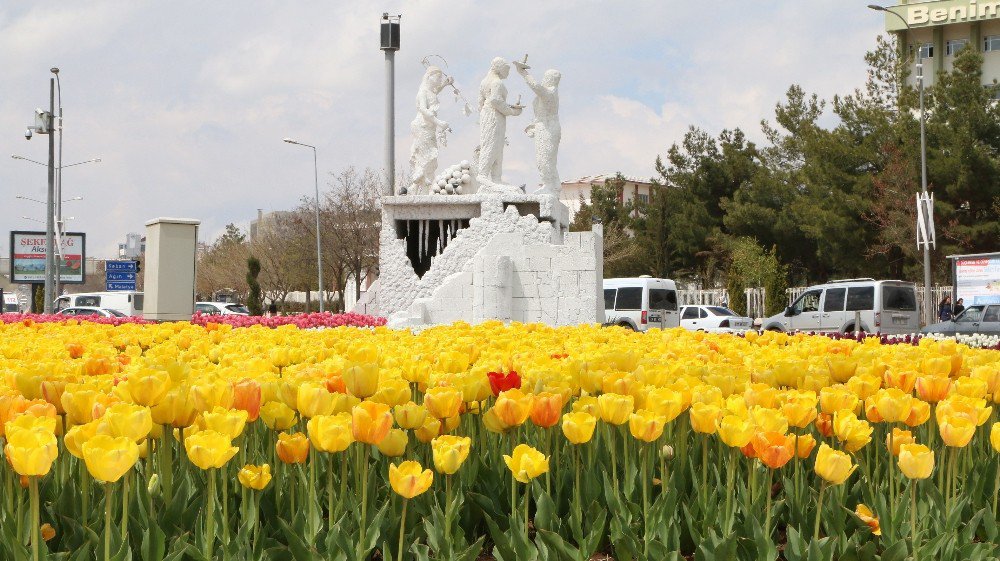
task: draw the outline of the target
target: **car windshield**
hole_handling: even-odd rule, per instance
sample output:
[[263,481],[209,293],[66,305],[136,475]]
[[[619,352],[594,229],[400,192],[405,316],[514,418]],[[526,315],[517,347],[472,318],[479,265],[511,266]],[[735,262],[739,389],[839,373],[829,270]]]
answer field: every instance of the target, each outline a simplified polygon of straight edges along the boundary
[[738,316],[738,314],[732,310],[724,307],[713,306],[707,308],[711,313],[717,316],[728,316],[726,317]]
[[249,310],[245,306],[237,304],[231,304],[226,306],[226,309],[232,312],[238,313],[249,314]]
[[980,320],[985,306],[970,306],[953,320],[957,322],[976,322]]
[[117,310],[110,309],[106,309],[106,311],[115,317],[127,317],[125,314]]

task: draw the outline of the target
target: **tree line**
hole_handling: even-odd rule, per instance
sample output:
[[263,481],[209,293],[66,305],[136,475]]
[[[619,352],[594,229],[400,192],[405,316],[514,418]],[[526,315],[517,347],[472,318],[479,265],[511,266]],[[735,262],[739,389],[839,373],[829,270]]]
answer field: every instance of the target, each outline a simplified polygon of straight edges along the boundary
[[[589,229],[595,217],[605,224],[605,277],[645,274],[686,280],[706,288],[722,286],[808,284],[836,278],[869,277],[922,281],[922,257],[916,246],[916,195],[920,188],[920,145],[918,91],[907,82],[910,57],[901,56],[892,41],[880,37],[874,50],[867,54],[868,75],[865,86],[826,101],[794,84],[776,106],[773,119],[761,121],[762,143],[754,143],[740,128],[713,133],[693,127],[655,162],[654,188],[647,202],[621,202],[622,177],[594,187],[590,204],[583,204],[570,229]],[[1000,110],[997,84],[982,86],[983,55],[968,47],[955,57],[953,71],[937,75],[934,85],[925,89],[928,185],[934,195],[937,248],[931,255],[935,282],[950,282],[949,254],[1000,251]]]

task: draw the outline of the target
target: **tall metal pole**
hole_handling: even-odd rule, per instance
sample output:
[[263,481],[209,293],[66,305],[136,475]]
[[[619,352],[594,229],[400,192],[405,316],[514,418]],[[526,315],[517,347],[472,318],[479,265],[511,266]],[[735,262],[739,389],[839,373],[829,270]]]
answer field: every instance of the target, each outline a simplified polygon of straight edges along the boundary
[[[925,199],[928,193],[927,183],[926,141],[924,95],[923,52],[919,49],[918,68],[919,103],[920,119],[921,154],[921,183],[922,193]],[[930,237],[931,233],[931,209],[928,208],[926,214],[927,223],[925,227],[926,236],[924,240],[923,255],[923,267],[925,292],[924,301],[926,320],[930,324],[933,320],[933,315],[934,306],[931,281]],[[917,220],[921,220],[923,213],[918,213]],[[920,226],[918,223],[918,232]]]
[[385,53],[386,85],[386,100],[385,115],[386,121],[385,144],[385,151],[387,175],[387,194],[391,196],[395,194],[395,152],[394,148],[395,138],[394,115],[394,59],[395,51],[387,49]]
[[[55,265],[55,238],[54,234],[55,222],[55,208],[54,204],[55,194],[55,151],[54,134],[50,128],[48,136],[49,148],[48,173],[47,210],[46,223],[47,227],[46,240],[46,257],[44,291],[44,302],[43,311],[47,314],[52,313],[53,305],[54,271]],[[50,77],[50,121],[55,111],[55,79]]]
[[314,167],[315,187],[316,207],[315,211],[316,229],[317,262],[318,272],[319,294],[319,308],[321,313],[325,312],[325,306],[322,259],[321,246],[320,207],[320,203],[318,183],[318,168],[316,148],[313,145],[312,149],[314,153]]
[[[57,89],[58,111],[58,124],[57,129],[59,134],[57,174],[55,203],[56,207],[56,225],[60,235],[56,238],[61,241],[63,232],[62,193],[62,175],[63,169],[62,165],[63,143],[63,109],[61,101],[61,82],[59,76],[59,69],[54,67],[50,70],[55,76]],[[61,245],[58,249],[59,259],[56,264],[54,282],[54,292],[56,298],[61,294],[61,271],[63,260]]]

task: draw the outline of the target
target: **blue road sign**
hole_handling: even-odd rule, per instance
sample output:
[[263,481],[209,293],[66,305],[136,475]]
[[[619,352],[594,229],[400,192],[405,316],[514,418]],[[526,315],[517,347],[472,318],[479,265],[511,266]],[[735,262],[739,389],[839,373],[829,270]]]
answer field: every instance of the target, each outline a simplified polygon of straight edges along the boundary
[[107,261],[105,268],[107,272],[126,273],[135,273],[137,268],[137,262],[133,260],[124,260],[122,261]]
[[136,273],[132,272],[106,272],[106,281],[127,282],[134,282],[136,279]]
[[106,282],[106,291],[132,291],[136,290],[136,281],[130,281],[118,282],[110,280]]

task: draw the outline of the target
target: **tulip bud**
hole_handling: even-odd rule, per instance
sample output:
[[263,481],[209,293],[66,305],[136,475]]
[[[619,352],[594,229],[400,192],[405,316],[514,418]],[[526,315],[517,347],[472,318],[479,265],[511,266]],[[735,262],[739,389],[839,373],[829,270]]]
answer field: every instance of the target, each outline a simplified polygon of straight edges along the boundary
[[150,495],[155,497],[159,497],[160,493],[160,484],[159,475],[154,473],[150,478],[147,486],[147,490]]
[[661,447],[659,454],[661,459],[669,461],[673,459],[674,455],[674,448],[670,445],[665,445]]

